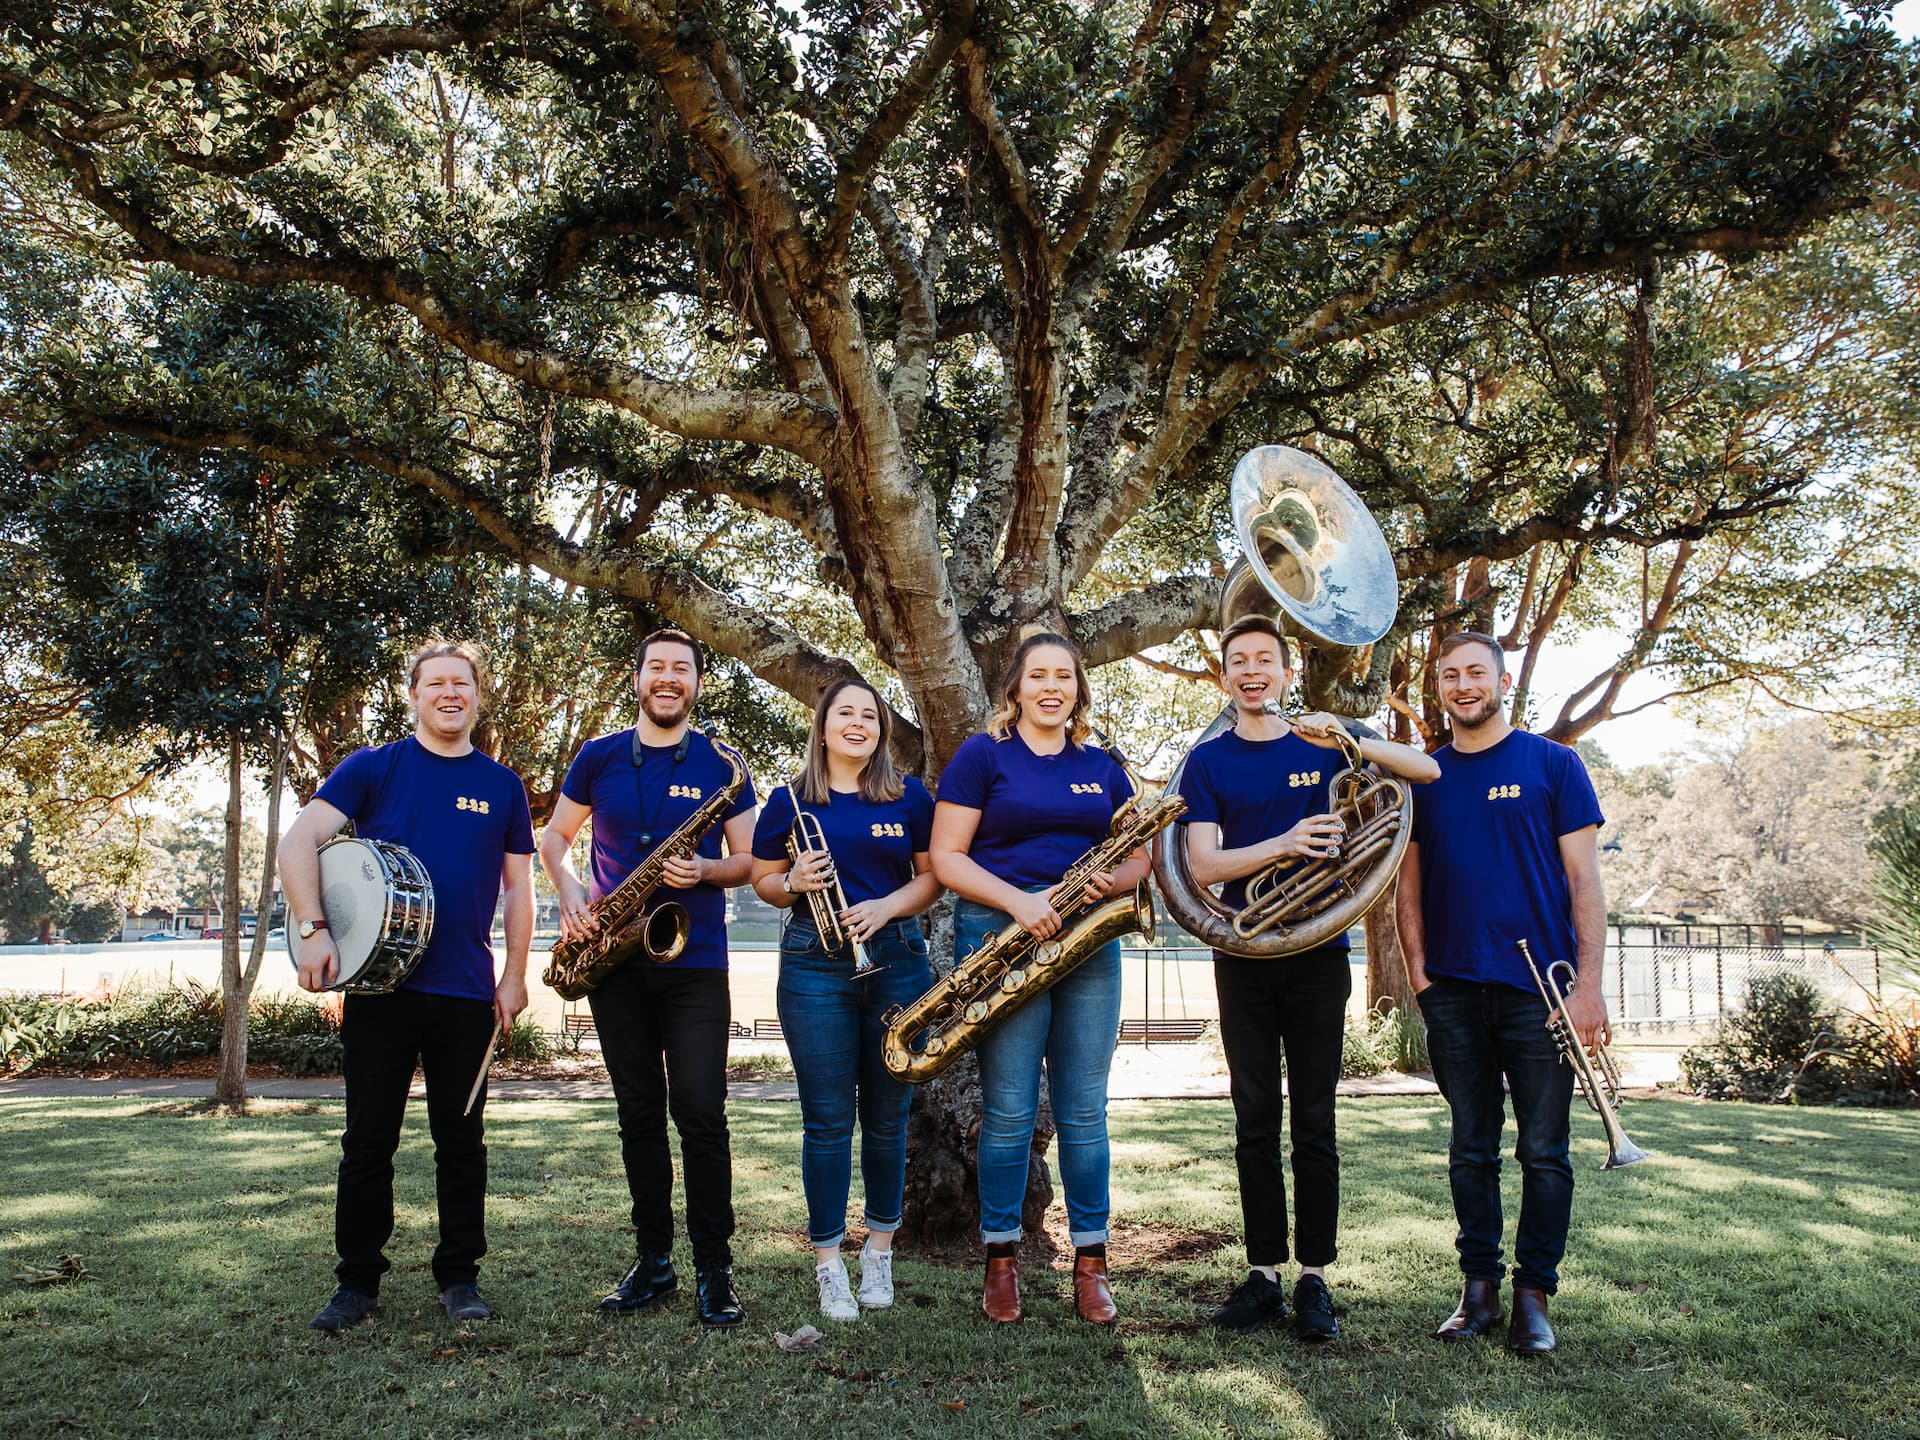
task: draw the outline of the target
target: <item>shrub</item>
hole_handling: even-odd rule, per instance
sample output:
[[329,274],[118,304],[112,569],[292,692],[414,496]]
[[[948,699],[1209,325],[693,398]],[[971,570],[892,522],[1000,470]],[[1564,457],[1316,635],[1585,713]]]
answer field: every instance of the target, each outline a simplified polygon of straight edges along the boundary
[[1411,1073],[1429,1069],[1423,1024],[1418,1015],[1401,1012],[1389,1006],[1385,1011],[1371,1010],[1356,1024],[1350,1023],[1343,1038],[1342,1078],[1374,1077],[1388,1070]]
[[1720,1022],[1713,1037],[1687,1050],[1680,1061],[1689,1088],[1707,1098],[1779,1103],[1909,1104],[1920,1098],[1920,1078],[1913,1063],[1920,1027],[1875,1001],[1866,1015],[1849,1014],[1831,1006],[1820,991],[1806,976],[1786,972],[1750,981],[1744,1008]]
[[541,1063],[551,1060],[555,1053],[555,1045],[551,1036],[523,1014],[516,1019],[503,1038],[499,1053],[507,1060],[534,1063]]
[[[85,1068],[112,1063],[144,1061],[163,1068],[219,1053],[223,1003],[217,991],[190,981],[184,985],[153,990],[127,988],[105,1002],[0,995],[0,1068],[15,1071],[54,1068]],[[249,1057],[254,1060],[282,1065],[297,1074],[338,1073],[342,1061],[336,1020],[324,1006],[301,998],[277,995],[256,997],[249,1012]]]

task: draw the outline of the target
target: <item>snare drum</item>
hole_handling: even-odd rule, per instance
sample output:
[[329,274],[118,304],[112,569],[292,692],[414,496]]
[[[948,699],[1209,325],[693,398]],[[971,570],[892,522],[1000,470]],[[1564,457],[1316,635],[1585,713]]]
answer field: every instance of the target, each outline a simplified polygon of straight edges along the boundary
[[[339,976],[327,989],[362,994],[388,993],[406,979],[423,955],[432,931],[434,912],[433,884],[423,865],[407,848],[387,842],[339,835],[319,846],[321,908],[339,958]],[[301,948],[296,925],[290,923],[286,933],[289,953],[297,967]]]

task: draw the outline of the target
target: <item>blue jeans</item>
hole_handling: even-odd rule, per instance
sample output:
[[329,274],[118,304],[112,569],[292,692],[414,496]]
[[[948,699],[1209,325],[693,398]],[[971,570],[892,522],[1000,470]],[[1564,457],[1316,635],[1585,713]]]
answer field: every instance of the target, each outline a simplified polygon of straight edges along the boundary
[[1484,983],[1441,977],[1418,996],[1436,1081],[1452,1110],[1449,1181],[1459,1229],[1455,1243],[1464,1277],[1499,1282],[1505,1273],[1502,1256],[1501,1142],[1505,1119],[1504,1081],[1511,1094],[1518,1135],[1516,1155],[1522,1168],[1521,1209],[1515,1237],[1513,1284],[1555,1294],[1558,1265],[1566,1249],[1574,1184],[1569,1155],[1570,1106],[1575,1080],[1572,1067],[1562,1060],[1546,1026],[1547,1008],[1540,995],[1498,983]]
[[882,1063],[883,1014],[922,995],[932,984],[927,944],[916,921],[893,921],[866,944],[875,962],[887,967],[862,982],[851,982],[851,950],[826,951],[810,916],[803,911],[788,916],[782,940],[776,1003],[798,1082],[803,1125],[802,1168],[810,1243],[819,1247],[836,1246],[844,1239],[852,1168],[852,1135],[857,1112],[861,1130],[861,1171],[865,1195],[865,1225],[870,1232],[890,1233],[900,1227],[903,1205],[907,1118],[912,1088],[893,1078]]
[[[1019,1241],[1043,1060],[1050,1087],[1071,1242],[1076,1246],[1104,1243],[1108,1236],[1110,1159],[1106,1114],[1108,1078],[1116,1045],[1121,1001],[1120,946],[1110,941],[1053,988],[1028,1001],[978,1046],[983,1105],[977,1155],[982,1240],[987,1243]],[[1010,921],[1008,914],[965,899],[957,902],[955,920],[955,955],[963,958]]]

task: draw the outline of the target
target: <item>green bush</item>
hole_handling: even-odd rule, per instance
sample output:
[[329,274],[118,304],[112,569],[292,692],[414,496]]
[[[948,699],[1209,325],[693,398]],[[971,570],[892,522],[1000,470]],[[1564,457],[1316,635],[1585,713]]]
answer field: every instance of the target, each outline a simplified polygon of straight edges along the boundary
[[1724,1018],[1711,1038],[1685,1051],[1680,1062],[1689,1089],[1707,1098],[1773,1103],[1910,1104],[1920,1099],[1912,1064],[1915,1030],[1876,1005],[1868,1016],[1853,1015],[1832,1006],[1814,983],[1803,975],[1783,973],[1750,981],[1743,1010]]
[[535,1063],[541,1063],[554,1059],[555,1047],[552,1037],[523,1014],[516,1019],[505,1035],[499,1052],[506,1060]]
[[1349,1023],[1343,1039],[1342,1078],[1354,1078],[1375,1076],[1390,1070],[1402,1073],[1414,1073],[1431,1069],[1426,1050],[1424,1025],[1417,1013],[1402,1012],[1390,1007],[1386,1011],[1369,1010],[1358,1024]]
[[[64,998],[0,996],[0,1069],[15,1071],[85,1068],[106,1064],[142,1061],[164,1068],[219,1053],[223,1006],[218,992],[190,981],[185,985],[152,990],[128,988],[103,1003]],[[299,1074],[339,1073],[341,1055],[336,1021],[320,1004],[297,997],[263,996],[252,1002],[249,1024],[249,1059],[282,1065]]]

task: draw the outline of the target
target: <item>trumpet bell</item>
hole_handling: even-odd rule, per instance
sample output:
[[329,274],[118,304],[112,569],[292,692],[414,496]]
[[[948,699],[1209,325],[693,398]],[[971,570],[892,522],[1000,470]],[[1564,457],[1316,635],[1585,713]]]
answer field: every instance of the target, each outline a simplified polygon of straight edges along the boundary
[[1323,645],[1356,648],[1375,643],[1391,629],[1398,607],[1398,580],[1392,553],[1377,523],[1351,488],[1321,459],[1292,447],[1266,444],[1250,451],[1237,462],[1231,481],[1231,506],[1242,557],[1229,577],[1221,606],[1223,626],[1247,613],[1264,612],[1270,599],[1311,639]]

